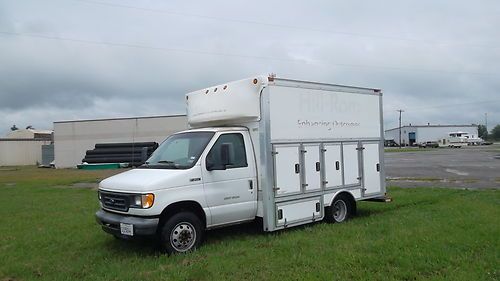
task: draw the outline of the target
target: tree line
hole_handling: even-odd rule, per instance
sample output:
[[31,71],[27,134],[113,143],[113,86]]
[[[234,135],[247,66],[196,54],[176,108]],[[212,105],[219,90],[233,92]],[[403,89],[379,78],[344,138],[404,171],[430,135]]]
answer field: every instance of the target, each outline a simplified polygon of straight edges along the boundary
[[497,124],[489,133],[485,125],[478,125],[478,133],[479,137],[485,140],[492,140],[499,141],[500,139],[500,124]]

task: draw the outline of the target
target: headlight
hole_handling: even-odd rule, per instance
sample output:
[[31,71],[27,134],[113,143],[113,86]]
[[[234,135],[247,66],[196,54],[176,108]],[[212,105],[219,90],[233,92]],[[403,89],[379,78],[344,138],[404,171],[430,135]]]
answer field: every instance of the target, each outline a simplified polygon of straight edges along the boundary
[[149,194],[137,195],[132,195],[131,198],[130,203],[130,207],[135,208],[142,208],[146,209],[152,207],[152,206],[154,203],[154,194],[148,193]]

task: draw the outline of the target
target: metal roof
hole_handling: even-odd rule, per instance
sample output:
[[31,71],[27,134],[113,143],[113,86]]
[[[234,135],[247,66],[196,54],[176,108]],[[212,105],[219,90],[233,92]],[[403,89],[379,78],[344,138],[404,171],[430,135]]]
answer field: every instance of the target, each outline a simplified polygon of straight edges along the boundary
[[123,120],[140,119],[162,118],[171,117],[187,117],[187,115],[185,114],[175,114],[173,115],[168,115],[152,116],[148,116],[128,117],[108,118],[96,119],[91,119],[73,120],[55,121],[53,122],[54,124],[59,123],[67,123],[84,122],[105,121]]
[[[418,127],[416,128],[429,127],[456,127],[477,127],[479,126],[474,124],[470,124],[468,125],[405,125],[401,126],[401,128]],[[396,127],[394,128],[385,130],[387,133],[387,131],[398,130],[399,128],[400,127]]]

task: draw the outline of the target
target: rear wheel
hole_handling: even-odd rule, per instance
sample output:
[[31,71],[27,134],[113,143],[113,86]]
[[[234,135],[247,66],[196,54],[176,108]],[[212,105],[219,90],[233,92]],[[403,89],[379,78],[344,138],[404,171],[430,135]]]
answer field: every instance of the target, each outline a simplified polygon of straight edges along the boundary
[[335,198],[330,206],[326,208],[326,212],[325,217],[328,222],[336,223],[340,223],[344,222],[350,218],[354,214],[355,210],[355,205],[356,203],[347,196],[342,194]]
[[200,219],[194,214],[190,212],[182,212],[174,215],[166,221],[161,232],[161,243],[162,247],[168,254],[185,253],[196,249],[200,245],[203,238],[204,231]]

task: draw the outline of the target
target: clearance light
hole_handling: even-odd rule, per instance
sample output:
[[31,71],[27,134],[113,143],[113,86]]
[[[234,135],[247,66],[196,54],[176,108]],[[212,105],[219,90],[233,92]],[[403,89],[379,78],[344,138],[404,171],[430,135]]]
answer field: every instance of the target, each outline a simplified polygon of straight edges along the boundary
[[254,79],[253,80],[253,84],[257,84],[258,83],[258,79],[256,78]]
[[227,89],[227,85],[226,84],[223,88],[223,90],[226,90]]
[[216,89],[215,87],[214,92],[217,92],[217,88]]
[[208,94],[209,90],[207,89],[205,93],[206,94]]

